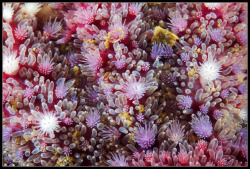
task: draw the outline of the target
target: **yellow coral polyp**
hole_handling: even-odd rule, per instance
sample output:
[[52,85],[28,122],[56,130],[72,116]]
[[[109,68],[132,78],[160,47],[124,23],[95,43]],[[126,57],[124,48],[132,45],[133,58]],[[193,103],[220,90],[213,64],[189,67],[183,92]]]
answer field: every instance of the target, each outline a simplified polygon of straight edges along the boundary
[[108,75],[112,72],[107,72],[103,75],[106,77],[108,77]]
[[134,133],[131,133],[130,137],[128,141],[130,143],[134,142],[135,141],[134,137]]
[[156,121],[157,125],[158,124],[162,122],[162,118],[158,118]]
[[233,48],[233,52],[237,52],[243,48],[240,46],[238,47]]
[[24,137],[25,141],[28,142],[29,140],[29,138],[28,137]]
[[74,66],[73,69],[76,74],[77,74],[81,71],[80,70],[78,66]]
[[89,39],[85,39],[84,37],[83,41],[88,43],[95,44],[97,42],[95,40]]
[[21,137],[18,137],[16,143],[18,145],[19,145],[21,141]]
[[130,117],[129,112],[125,112],[127,113],[123,113],[119,114],[119,116],[120,118],[125,117],[127,119],[131,118]]
[[17,111],[17,105],[18,99],[15,99],[14,103],[12,105],[12,109],[16,111]]
[[179,37],[175,35],[175,34],[171,32],[166,29],[161,28],[163,27],[157,26],[156,26],[154,30],[154,33],[152,39],[151,37],[151,42],[156,42],[165,44],[166,43],[171,46],[175,46],[174,45],[177,39],[178,41],[179,39]]
[[72,138],[76,138],[79,133],[79,131],[75,130],[76,131],[72,134]]
[[216,92],[216,88],[212,88],[212,92]]
[[[104,43],[105,46],[108,50],[109,46],[109,42],[114,43],[118,42],[122,39],[124,35],[124,32],[120,27],[119,30],[112,31],[108,33],[108,37],[104,37],[104,38],[106,41]],[[120,37],[116,40],[111,40],[110,38],[112,34],[112,33],[116,33],[117,32],[121,32],[122,33]]]
[[66,159],[67,163],[73,162],[73,157],[67,156],[66,155]]
[[140,104],[139,107],[139,112],[143,112],[144,110],[144,106]]
[[202,28],[200,27],[199,26],[198,33],[202,33]]
[[194,69],[191,69],[188,73],[188,75],[189,77],[194,75],[196,72]]
[[220,22],[219,24],[218,22],[217,27],[220,28],[221,26]]
[[61,166],[65,166],[66,165],[62,162],[64,161],[60,162],[59,160],[59,158],[56,163]]
[[200,53],[201,49],[199,48],[195,51],[198,53]]
[[124,117],[130,126],[132,123],[132,121],[130,119],[131,116],[130,116],[129,112],[125,112],[127,113],[123,113],[119,114],[119,117],[122,118]]

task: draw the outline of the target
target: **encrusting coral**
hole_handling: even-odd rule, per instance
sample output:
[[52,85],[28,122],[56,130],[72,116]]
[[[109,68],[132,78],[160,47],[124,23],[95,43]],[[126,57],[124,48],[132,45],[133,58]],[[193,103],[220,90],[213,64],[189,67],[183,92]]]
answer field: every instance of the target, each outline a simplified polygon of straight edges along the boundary
[[247,119],[248,115],[247,84],[247,37],[247,3],[241,3],[9,3],[2,3],[3,11],[3,62],[2,114],[3,166],[247,166]]

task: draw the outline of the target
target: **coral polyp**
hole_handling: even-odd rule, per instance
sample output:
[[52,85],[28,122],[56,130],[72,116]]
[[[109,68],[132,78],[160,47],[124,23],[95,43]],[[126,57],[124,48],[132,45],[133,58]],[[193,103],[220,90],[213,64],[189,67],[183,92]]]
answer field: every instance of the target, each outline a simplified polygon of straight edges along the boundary
[[248,4],[243,2],[196,3],[192,2],[156,2],[152,3],[132,2],[62,2],[56,3],[30,2],[3,2],[2,6],[3,12],[2,47],[2,82],[2,165],[24,167],[97,166],[248,166],[248,160],[248,65]]

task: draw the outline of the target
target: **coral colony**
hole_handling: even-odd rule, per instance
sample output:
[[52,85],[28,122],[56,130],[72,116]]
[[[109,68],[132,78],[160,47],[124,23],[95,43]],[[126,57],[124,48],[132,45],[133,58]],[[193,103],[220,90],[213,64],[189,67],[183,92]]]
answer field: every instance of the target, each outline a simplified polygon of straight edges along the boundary
[[2,105],[2,152],[3,166],[247,166],[248,151],[247,132],[248,115],[247,94],[247,3],[3,3],[3,28],[2,32],[3,38],[2,61],[3,70]]

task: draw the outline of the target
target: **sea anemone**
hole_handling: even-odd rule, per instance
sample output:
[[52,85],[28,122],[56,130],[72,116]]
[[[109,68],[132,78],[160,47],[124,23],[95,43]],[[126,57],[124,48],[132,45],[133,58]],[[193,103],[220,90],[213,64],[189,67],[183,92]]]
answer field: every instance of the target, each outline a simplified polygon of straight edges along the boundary
[[44,24],[43,31],[44,35],[50,39],[54,39],[58,37],[59,36],[59,32],[60,32],[62,28],[61,21],[60,22],[56,22],[56,17],[53,23],[52,25],[51,19],[50,17],[49,21]]
[[93,72],[97,70],[102,66],[103,62],[102,57],[100,55],[98,47],[97,49],[93,50],[95,51],[92,50],[85,54],[84,52],[83,54],[83,58],[79,61],[81,61],[85,62],[86,66],[86,68]]
[[222,30],[220,29],[213,29],[211,32],[211,37],[214,41],[219,42],[221,42],[223,37]]
[[20,26],[19,24],[18,27],[14,30],[15,34],[15,37],[20,40],[23,40],[27,38],[28,36],[28,31],[27,33],[28,29],[28,26],[24,24]]
[[12,129],[9,127],[3,127],[3,131],[1,132],[3,132],[2,136],[3,140],[3,142],[6,142],[10,140],[12,132]]
[[92,110],[92,109],[86,114],[85,118],[86,116],[86,120],[87,126],[92,128],[95,127],[100,120],[100,115],[98,111],[99,110]]
[[181,142],[182,142],[184,135],[184,131],[181,127],[181,126],[178,121],[174,121],[169,125],[171,126],[167,129],[166,134],[169,138],[169,140],[170,140],[176,143]]
[[72,154],[72,151],[70,147],[66,146],[64,146],[63,148],[63,152],[66,156],[70,156],[68,155]]
[[128,28],[125,24],[125,21],[122,25],[122,16],[118,14],[115,14],[112,19],[108,28],[110,35],[110,40],[116,42],[114,41],[122,40],[126,39],[128,35]]
[[149,62],[144,62],[141,66],[142,71],[148,71],[150,67],[150,66]]
[[201,139],[201,140],[198,141],[197,144],[196,144],[199,149],[200,150],[204,150],[204,152],[207,148],[207,142],[206,141]]
[[165,58],[169,58],[173,55],[173,51],[172,46],[171,46],[167,44],[166,43],[163,47],[163,50],[161,56],[162,54]]
[[203,105],[200,106],[200,112],[204,114],[207,114],[208,112],[208,107],[207,106],[203,104]]
[[221,8],[222,4],[223,3],[204,3],[204,4],[207,8],[211,10],[215,10]]
[[26,14],[27,14],[28,18],[31,18],[35,16],[40,10],[43,4],[41,3],[25,3],[20,6],[21,7],[20,12]]
[[31,99],[34,94],[34,92],[33,88],[27,87],[24,92],[24,97],[26,97],[30,99]]
[[19,62],[19,57],[17,57],[17,51],[9,51],[3,50],[3,72],[9,75],[16,75],[18,72],[20,68]]
[[54,62],[51,61],[53,60],[48,57],[50,56],[45,55],[42,59],[38,66],[38,68],[39,72],[45,75],[49,75],[53,70]]
[[182,53],[181,56],[182,61],[186,62],[190,60],[190,58],[188,54],[189,53]]
[[136,119],[140,122],[142,122],[144,119],[144,115],[140,112],[141,113],[137,114]]
[[183,165],[187,164],[188,163],[188,159],[189,159],[188,155],[186,151],[181,150],[178,154],[178,158],[180,163]]
[[61,99],[65,97],[66,96],[68,92],[68,88],[65,86],[64,81],[65,83],[65,78],[61,78],[57,80],[57,85],[55,90],[55,94],[57,98]]
[[223,115],[222,111],[218,110],[214,110],[213,114],[213,118],[217,120],[223,117]]
[[164,49],[164,47],[161,43],[159,44],[155,42],[153,42],[153,44],[151,54],[151,58],[155,60],[157,57],[161,57]]
[[146,148],[151,147],[154,143],[155,142],[155,138],[157,131],[155,127],[152,127],[150,123],[147,125],[146,123],[144,128],[140,124],[137,129],[134,130],[134,136],[135,142],[136,142],[141,146],[139,147]]
[[145,78],[146,77],[140,77],[138,81],[134,75],[133,73],[132,75],[130,75],[126,82],[122,81],[121,82],[122,88],[121,90],[124,94],[129,100],[136,100],[141,99],[150,87],[151,86],[148,86],[147,82]]
[[229,95],[229,89],[225,89],[223,90],[222,90],[220,94],[223,99],[227,98]]
[[129,10],[129,14],[137,16],[135,15],[138,15],[141,10],[143,4],[141,3],[130,3]]
[[76,55],[74,51],[69,51],[67,55],[68,60],[71,66],[76,66],[80,63],[79,59]]
[[117,69],[121,69],[124,68],[126,63],[125,62],[123,59],[118,59],[120,60],[115,61],[115,65]]
[[12,6],[12,3],[4,3],[3,6],[3,14],[2,12],[3,16],[3,19],[7,22],[8,22],[12,21],[13,13],[14,15],[14,10]]
[[109,141],[114,141],[118,139],[119,138],[121,134],[119,130],[113,126],[106,126],[102,131],[103,135],[102,135],[104,139],[111,140]]
[[191,123],[190,123],[193,130],[200,138],[207,138],[211,136],[212,134],[213,129],[212,124],[209,119],[209,116],[205,115],[205,116],[202,115],[198,117],[194,116],[193,117]]
[[73,122],[71,118],[67,117],[66,116],[63,120],[63,122],[67,125],[71,125]]
[[236,34],[236,37],[240,44],[244,46],[245,45],[247,45],[248,38],[247,33],[248,32],[244,30],[239,32]]
[[187,19],[185,19],[185,18],[181,16],[180,12],[178,10],[174,12],[170,12],[169,17],[170,15],[170,22],[172,23],[169,23],[170,28],[171,26],[172,31],[176,32],[177,33],[181,32],[185,30],[187,26]]
[[110,165],[108,166],[129,166],[127,160],[127,158],[123,155],[119,154],[121,153],[115,154],[117,153],[110,153],[112,154],[112,158],[108,158],[111,159],[106,162]]
[[238,116],[239,114],[239,116],[243,122],[247,122],[248,116],[248,114],[247,107],[243,108],[239,111]]
[[189,96],[179,96],[177,99],[179,108],[183,109],[187,109],[191,108],[193,101],[191,97]]
[[74,19],[76,23],[85,25],[86,24],[90,24],[94,21],[94,17],[95,13],[94,12],[89,5],[86,9],[84,9],[81,7],[77,8],[77,9],[74,13]]
[[56,114],[51,111],[46,111],[42,113],[39,112],[34,110],[31,110],[31,114],[33,114],[35,116],[37,123],[34,123],[38,125],[33,127],[36,129],[38,128],[40,129],[36,130],[37,135],[41,138],[45,136],[43,135],[49,135],[49,137],[54,138],[55,136],[54,131],[58,131],[59,127],[60,129],[59,122],[60,122],[56,116]]
[[220,76],[220,74],[221,64],[214,59],[213,58],[212,54],[210,52],[208,55],[208,60],[203,62],[199,68],[198,67],[198,72],[200,75],[200,80],[203,85],[207,83],[209,82],[207,81],[212,81],[219,78]]
[[194,39],[194,44],[197,46],[199,46],[202,42],[200,38],[196,37]]

